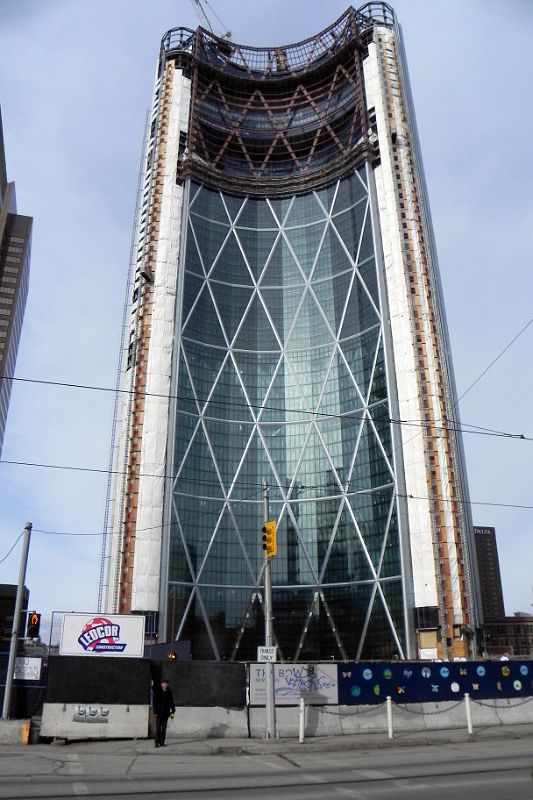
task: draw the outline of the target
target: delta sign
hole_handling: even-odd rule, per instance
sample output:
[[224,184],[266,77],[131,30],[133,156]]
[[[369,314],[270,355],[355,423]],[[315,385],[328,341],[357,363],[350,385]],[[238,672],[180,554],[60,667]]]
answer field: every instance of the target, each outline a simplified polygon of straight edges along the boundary
[[140,615],[113,615],[68,613],[63,615],[63,622],[59,650],[59,655],[142,657],[144,652],[144,637],[145,617]]

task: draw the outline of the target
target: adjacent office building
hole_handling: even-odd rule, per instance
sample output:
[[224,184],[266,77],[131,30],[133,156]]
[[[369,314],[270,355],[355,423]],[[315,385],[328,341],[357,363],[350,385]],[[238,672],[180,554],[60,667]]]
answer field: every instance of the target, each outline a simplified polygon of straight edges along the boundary
[[480,613],[473,538],[442,294],[400,28],[390,5],[375,2],[347,11],[329,27],[306,41],[274,47],[253,47],[218,38],[205,29],[172,28],[162,39],[146,148],[124,349],[122,406],[114,444],[117,479],[110,497],[112,521],[102,562],[101,610],[145,614],[160,641],[188,640],[193,658],[255,660],[257,646],[264,643],[264,560],[260,533],[265,517],[277,521],[277,555],[271,560],[274,632],[280,660],[465,657],[476,653]]
[[0,115],[0,452],[1,454],[12,383],[4,376],[12,376],[14,372],[28,289],[32,222],[32,218],[17,214],[15,188],[15,183],[8,182],[3,137],[2,120]]
[[484,622],[498,620],[505,617],[502,584],[495,528],[488,526],[474,526],[474,532],[479,580],[481,604]]
[[514,612],[513,616],[506,616],[503,597],[502,583],[495,528],[490,526],[474,526],[474,531],[479,579],[481,605],[484,623],[482,630],[483,650],[488,657],[498,657],[531,658],[533,654],[533,615],[526,612]]

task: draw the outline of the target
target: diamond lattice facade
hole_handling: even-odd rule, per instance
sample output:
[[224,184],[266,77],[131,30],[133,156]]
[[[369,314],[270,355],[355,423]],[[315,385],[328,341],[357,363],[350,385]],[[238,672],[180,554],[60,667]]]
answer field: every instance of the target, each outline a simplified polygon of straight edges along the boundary
[[216,37],[204,30],[173,29],[163,38],[144,164],[124,363],[121,420],[115,444],[116,481],[112,497],[112,525],[102,563],[101,598],[108,611],[148,614],[161,641],[188,640],[195,658],[253,660],[264,637],[262,528],[266,495],[271,519],[277,520],[277,555],[272,561],[274,636],[282,660],[452,657],[473,654],[479,618],[471,525],[442,300],[399,28],[389,5],[371,2],[357,11],[351,8],[327,30],[302,43],[273,48],[250,48]]

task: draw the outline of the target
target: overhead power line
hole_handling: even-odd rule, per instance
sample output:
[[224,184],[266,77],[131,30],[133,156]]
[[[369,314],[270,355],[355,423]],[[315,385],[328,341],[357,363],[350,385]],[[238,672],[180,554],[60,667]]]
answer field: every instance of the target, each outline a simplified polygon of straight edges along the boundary
[[[335,414],[298,408],[289,408],[282,406],[259,405],[255,404],[197,396],[198,402],[207,403],[213,407],[219,406],[225,408],[252,408],[257,411],[266,411],[290,414],[301,414],[307,417],[317,417],[327,419],[339,419],[345,421],[352,419],[362,419],[366,408],[355,409],[347,414]],[[481,435],[529,441],[533,441],[533,437],[529,437],[522,433],[514,433],[490,429],[468,423],[441,425],[435,425],[422,420],[405,420],[389,418],[391,424],[419,427],[437,431],[450,431],[458,433]],[[194,399],[180,395],[165,394],[126,389],[117,389],[109,387],[27,378],[2,376],[6,379],[20,382],[110,393],[115,393],[167,400],[180,400],[190,402]],[[233,422],[242,422],[242,420],[233,420]]]
[[517,340],[533,323],[533,316],[513,338],[500,352],[483,371],[457,399],[458,404],[484,376],[505,353]]
[[[522,510],[533,510],[533,505],[523,504],[504,503],[488,501],[466,501],[464,505],[508,508]],[[104,531],[92,532],[62,531],[51,531],[33,528],[32,532],[37,534],[63,536],[67,536],[100,537],[104,535]],[[453,498],[448,500],[440,497],[432,496],[423,496],[408,494],[394,493],[394,497],[399,498],[404,498],[410,500],[433,500],[437,499],[443,502],[454,502]],[[172,522],[135,529],[137,533],[153,530],[172,527],[172,525],[176,523]],[[229,501],[233,506],[239,503],[252,501],[256,497],[262,494],[262,488],[254,494],[246,498],[236,498]],[[24,534],[21,533],[11,547],[4,557],[0,559],[0,563],[3,563],[10,555]],[[292,503],[296,502],[295,498],[287,498],[287,503]],[[180,519],[181,525],[186,524],[189,520]],[[191,520],[197,518],[202,512],[197,512]],[[324,488],[322,487],[302,487],[306,489]],[[438,528],[445,529],[447,525],[439,525]],[[368,490],[369,495],[375,493],[375,490]],[[363,494],[366,492],[357,492],[357,494]],[[212,512],[203,512],[207,514]]]

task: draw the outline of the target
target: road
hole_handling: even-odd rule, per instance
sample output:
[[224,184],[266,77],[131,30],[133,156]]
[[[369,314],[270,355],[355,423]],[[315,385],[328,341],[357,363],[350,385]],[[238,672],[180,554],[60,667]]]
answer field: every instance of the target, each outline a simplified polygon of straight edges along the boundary
[[322,752],[288,749],[287,753],[208,755],[180,754],[180,744],[173,743],[163,750],[134,751],[125,744],[81,743],[60,747],[45,745],[0,748],[0,798],[77,798],[81,797],[146,799],[211,800],[284,800],[288,799],[325,800],[348,798],[359,800],[451,800],[532,800],[533,740],[529,739],[489,741],[336,752],[330,739]]

